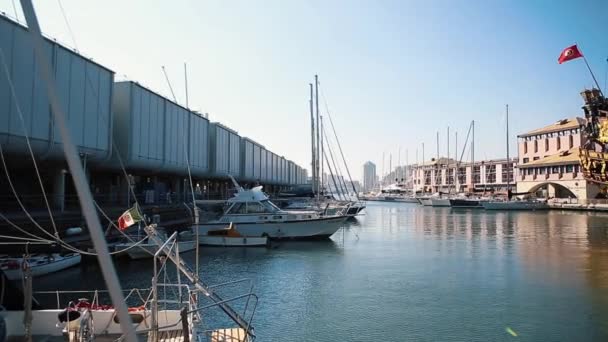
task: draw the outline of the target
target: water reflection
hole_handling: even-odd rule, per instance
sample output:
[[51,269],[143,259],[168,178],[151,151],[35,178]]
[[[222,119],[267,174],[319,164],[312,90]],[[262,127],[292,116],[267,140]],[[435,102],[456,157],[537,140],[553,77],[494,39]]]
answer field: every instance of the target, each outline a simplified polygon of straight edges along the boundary
[[[252,278],[261,299],[254,325],[261,341],[379,340],[476,341],[503,340],[513,337],[504,333],[507,326],[516,331],[522,340],[561,341],[608,340],[608,216],[573,212],[498,212],[425,207],[407,204],[369,203],[364,215],[351,222],[326,242],[279,242],[271,248],[202,248],[200,257],[202,278],[211,284],[243,278]],[[97,266],[93,264],[85,268],[74,268],[47,278],[36,285],[50,288],[60,286],[74,288],[99,286],[101,279]],[[149,286],[152,262],[148,260],[132,262],[122,260],[116,263],[124,286]],[[194,253],[184,255],[187,261],[194,263]]]

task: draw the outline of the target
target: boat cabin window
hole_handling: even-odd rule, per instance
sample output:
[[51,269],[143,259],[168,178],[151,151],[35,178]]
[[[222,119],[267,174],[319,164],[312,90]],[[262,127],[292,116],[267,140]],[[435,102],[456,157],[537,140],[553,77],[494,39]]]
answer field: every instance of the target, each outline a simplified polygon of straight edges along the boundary
[[235,203],[232,207],[231,206],[227,212],[227,213],[232,214],[246,214],[247,212],[247,205],[246,207],[245,203]]
[[260,202],[266,209],[266,212],[276,212],[281,210],[278,207],[268,200],[264,200]]
[[236,203],[231,206],[226,212],[226,214],[251,214],[270,213],[274,213],[280,211],[278,207],[268,200],[262,200],[264,201],[256,202]]
[[264,207],[258,202],[247,202],[247,213],[249,214],[264,213],[266,212]]

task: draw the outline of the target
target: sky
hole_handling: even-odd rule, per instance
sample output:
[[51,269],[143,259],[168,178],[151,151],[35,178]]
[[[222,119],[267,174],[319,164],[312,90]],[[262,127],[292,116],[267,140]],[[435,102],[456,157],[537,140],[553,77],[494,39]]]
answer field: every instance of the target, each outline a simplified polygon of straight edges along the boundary
[[[608,1],[555,1],[447,0],[347,1],[225,0],[203,1],[105,1],[47,0],[34,2],[43,32],[113,70],[117,80],[132,79],[170,98],[170,91],[160,66],[165,66],[178,101],[185,105],[184,66],[187,62],[189,107],[209,114],[210,120],[220,122],[310,170],[311,151],[310,142],[309,85],[318,73],[321,86],[321,115],[330,113],[353,178],[362,179],[362,164],[368,160],[376,163],[378,172],[388,172],[389,157],[393,167],[400,163],[421,161],[424,142],[426,160],[437,154],[436,135],[440,131],[439,146],[440,156],[447,151],[446,127],[450,127],[450,156],[454,155],[454,131],[459,133],[459,156],[471,120],[475,120],[475,159],[503,158],[506,154],[505,104],[509,104],[510,147],[512,156],[516,153],[517,135],[552,123],[560,119],[582,115],[580,91],[594,84],[582,58],[558,66],[557,58],[564,48],[577,42],[603,89],[608,75],[608,26],[604,25],[608,12]],[[17,0],[0,0],[0,10],[9,15],[24,20]]]

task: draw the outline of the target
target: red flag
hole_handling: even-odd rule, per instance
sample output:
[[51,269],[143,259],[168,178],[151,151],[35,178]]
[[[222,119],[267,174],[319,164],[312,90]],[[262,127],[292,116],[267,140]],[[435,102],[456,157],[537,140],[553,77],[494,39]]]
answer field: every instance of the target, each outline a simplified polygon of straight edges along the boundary
[[583,57],[582,53],[578,49],[577,45],[573,45],[569,47],[568,47],[562,51],[558,59],[558,63],[561,64],[564,62],[572,60],[578,58]]

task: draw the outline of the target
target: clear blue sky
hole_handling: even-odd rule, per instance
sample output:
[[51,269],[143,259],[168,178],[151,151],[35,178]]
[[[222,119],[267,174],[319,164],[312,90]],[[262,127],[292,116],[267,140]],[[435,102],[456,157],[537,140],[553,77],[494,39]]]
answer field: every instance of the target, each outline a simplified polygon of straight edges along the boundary
[[[308,83],[318,74],[351,169],[357,179],[361,177],[363,163],[368,160],[375,162],[381,171],[382,152],[392,153],[395,166],[400,145],[403,164],[407,148],[410,162],[415,161],[416,149],[421,157],[421,143],[425,142],[427,159],[435,153],[435,134],[440,131],[440,151],[445,154],[446,126],[458,131],[460,146],[471,119],[476,121],[476,159],[505,157],[504,106],[507,102],[511,109],[511,148],[515,154],[516,134],[549,124],[561,118],[581,115],[579,90],[593,85],[582,59],[558,66],[557,58],[562,49],[577,41],[603,88],[608,54],[607,1],[322,1],[113,1],[84,2],[62,0],[79,49],[86,55],[114,70],[120,79],[124,75],[164,94],[170,94],[161,70],[161,64],[167,68],[179,101],[184,100],[183,61],[188,62],[190,107],[209,113],[211,121],[219,121],[307,168],[310,162],[310,143],[308,101]],[[74,46],[57,1],[35,1],[44,32],[69,45]],[[2,0],[0,9],[13,16],[12,1]]]

